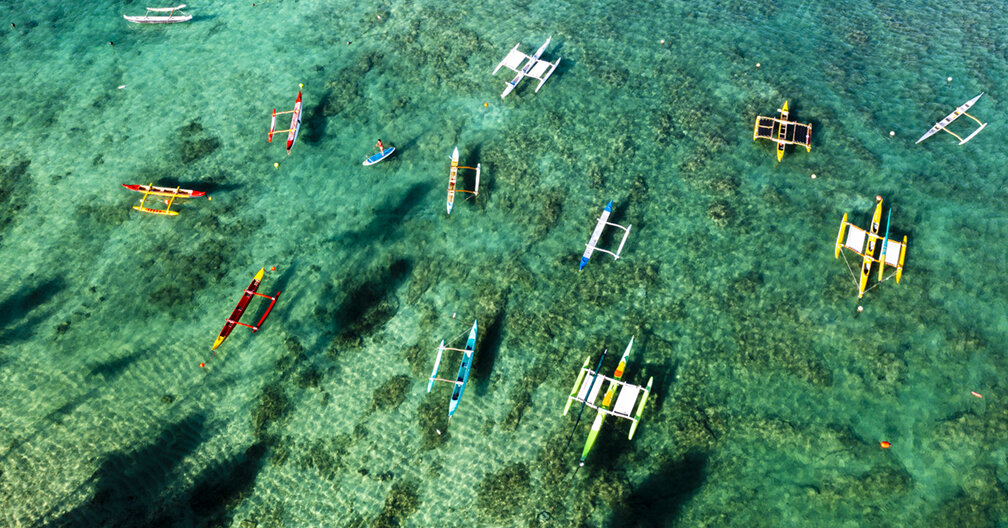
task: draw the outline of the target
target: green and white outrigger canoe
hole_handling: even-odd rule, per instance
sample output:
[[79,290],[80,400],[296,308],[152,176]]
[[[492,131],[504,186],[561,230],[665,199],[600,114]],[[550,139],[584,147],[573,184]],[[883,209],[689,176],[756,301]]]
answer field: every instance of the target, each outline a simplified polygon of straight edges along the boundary
[[[653,384],[653,377],[649,378],[647,386],[643,387],[627,383],[621,380],[634,339],[632,337],[612,377],[607,377],[589,368],[591,357],[587,357],[581,369],[564,408],[564,416],[568,413],[573,402],[580,402],[598,411],[582,452],[579,465],[583,465],[595,442],[607,415],[611,415],[630,420],[632,424],[629,433],[629,439],[633,438]],[[596,402],[599,393],[605,381],[610,382],[601,403]],[[640,404],[636,403],[640,395]],[[586,379],[592,382],[585,383]]]

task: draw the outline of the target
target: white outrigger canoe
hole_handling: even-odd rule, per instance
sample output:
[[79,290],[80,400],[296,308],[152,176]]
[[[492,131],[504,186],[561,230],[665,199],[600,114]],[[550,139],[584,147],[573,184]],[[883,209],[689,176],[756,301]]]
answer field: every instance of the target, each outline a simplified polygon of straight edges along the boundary
[[[974,137],[988,125],[983,122],[965,112],[976,103],[984,93],[981,93],[958,107],[950,114],[937,123],[916,141],[915,145],[920,143],[942,129],[960,140],[959,145],[963,145]],[[946,127],[961,116],[966,116],[977,122],[980,126],[965,138],[963,138],[953,132],[949,131]]]
[[[141,16],[129,16],[124,14],[123,17],[130,22],[144,24],[162,24],[186,22],[192,20],[192,15],[179,11],[187,6],[183,4],[176,7],[156,8],[147,6],[145,15]],[[156,15],[152,16],[151,13],[170,13],[167,15]],[[179,10],[178,16],[174,13]]]
[[[538,79],[539,83],[535,90],[536,93],[559,65],[560,57],[553,63],[539,59],[551,41],[551,36],[531,57],[517,50],[521,43],[515,45],[493,71],[494,76],[502,66],[516,72],[516,76],[507,83],[501,97],[503,99],[514,90],[518,83],[527,76]],[[528,59],[524,67],[520,66]]]
[[[624,226],[615,223],[607,222],[611,213],[613,201],[611,199],[600,216],[593,232],[584,252],[579,265],[580,272],[587,264],[594,251],[600,251],[612,255],[615,259],[619,259],[632,225]],[[598,241],[607,225],[615,227],[623,230],[624,234],[618,247],[615,253],[598,247],[597,246]]]
[[[449,174],[449,181],[447,191],[447,213],[450,214],[453,208],[454,200],[454,196],[456,192],[471,193],[474,197],[478,196],[481,168],[481,164],[478,162],[476,167],[459,166],[459,153],[457,145],[453,150]],[[475,170],[475,185],[474,190],[457,189],[457,183],[458,169],[468,169]]]

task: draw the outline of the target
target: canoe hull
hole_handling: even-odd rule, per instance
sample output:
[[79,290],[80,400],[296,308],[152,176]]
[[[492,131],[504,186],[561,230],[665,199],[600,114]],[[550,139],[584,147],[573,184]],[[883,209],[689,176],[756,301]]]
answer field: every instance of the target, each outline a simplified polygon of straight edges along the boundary
[[457,408],[466,386],[471,370],[477,333],[477,321],[474,320],[465,348],[465,350],[451,398],[449,404],[449,419],[453,415]]

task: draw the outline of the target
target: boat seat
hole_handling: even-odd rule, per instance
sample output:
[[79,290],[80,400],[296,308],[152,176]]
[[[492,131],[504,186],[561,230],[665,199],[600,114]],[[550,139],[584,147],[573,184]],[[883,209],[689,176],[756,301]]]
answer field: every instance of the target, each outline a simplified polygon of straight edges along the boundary
[[898,267],[902,244],[896,240],[887,239],[887,243],[885,247],[885,263],[890,266],[894,267]]
[[582,383],[578,393],[577,400],[593,405],[602,386],[604,385],[605,377],[600,374],[595,381],[594,386],[592,386],[590,395],[589,396],[588,391],[592,378],[595,377],[595,373],[589,370],[585,378]]
[[531,77],[537,78],[541,78],[546,71],[554,67],[553,63],[547,61],[539,60],[533,67],[527,75]]
[[864,251],[865,245],[866,232],[864,230],[852,225],[850,225],[847,239],[844,244],[844,246],[860,254]]
[[635,385],[625,384],[622,389],[613,408],[613,413],[620,416],[626,417],[630,417],[631,415],[639,393],[641,391],[641,387]]
[[518,50],[512,49],[502,62],[503,65],[508,68],[517,71],[521,71],[520,65],[529,57]]

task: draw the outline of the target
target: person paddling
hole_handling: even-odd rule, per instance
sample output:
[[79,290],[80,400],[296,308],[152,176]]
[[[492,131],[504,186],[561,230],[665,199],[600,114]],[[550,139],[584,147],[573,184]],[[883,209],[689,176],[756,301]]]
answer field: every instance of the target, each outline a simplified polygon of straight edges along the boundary
[[379,139],[378,138],[376,145],[378,152],[384,152],[385,149],[384,148],[382,141]]

